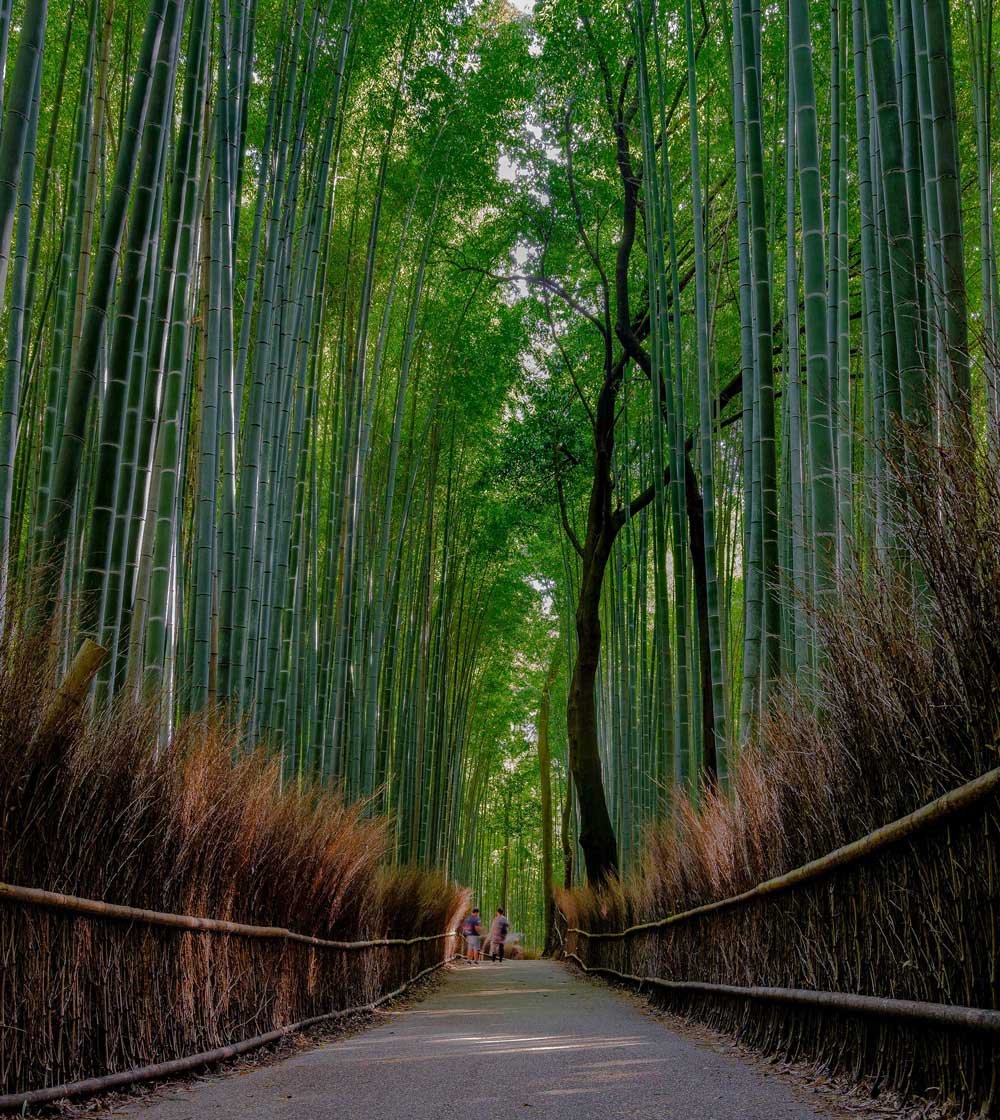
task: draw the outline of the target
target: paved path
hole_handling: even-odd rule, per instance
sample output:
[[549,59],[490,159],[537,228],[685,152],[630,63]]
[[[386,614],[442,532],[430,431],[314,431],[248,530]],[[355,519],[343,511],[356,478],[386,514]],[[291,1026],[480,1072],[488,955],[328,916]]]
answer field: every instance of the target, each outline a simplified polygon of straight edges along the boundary
[[116,1110],[113,1117],[143,1120],[458,1120],[462,1117],[529,1116],[555,1120],[816,1120],[818,1114],[799,1101],[787,1084],[667,1029],[620,994],[580,979],[563,966],[542,961],[456,967],[443,986],[409,1009],[390,1014],[383,1025],[238,1076],[224,1076],[177,1089],[143,1106]]

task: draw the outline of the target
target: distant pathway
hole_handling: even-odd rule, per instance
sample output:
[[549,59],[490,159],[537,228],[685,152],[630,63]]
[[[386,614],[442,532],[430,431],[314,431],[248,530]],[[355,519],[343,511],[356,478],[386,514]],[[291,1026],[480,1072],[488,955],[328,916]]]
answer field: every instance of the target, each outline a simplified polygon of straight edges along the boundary
[[224,1076],[174,1090],[146,1105],[116,1110],[112,1116],[157,1120],[460,1120],[464,1117],[534,1116],[550,1120],[810,1120],[820,1115],[799,1101],[785,1082],[764,1076],[737,1060],[670,1031],[616,992],[579,979],[565,967],[548,962],[457,965],[443,986],[414,1006],[390,1015],[383,1025],[237,1076]]

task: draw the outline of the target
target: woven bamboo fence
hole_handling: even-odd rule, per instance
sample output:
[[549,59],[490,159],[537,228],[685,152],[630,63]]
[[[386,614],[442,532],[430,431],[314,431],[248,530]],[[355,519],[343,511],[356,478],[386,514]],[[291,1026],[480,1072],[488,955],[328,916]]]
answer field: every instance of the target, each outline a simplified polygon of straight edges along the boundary
[[294,1030],[373,1009],[451,959],[457,934],[449,932],[338,941],[306,936],[282,928],[250,925],[140,909],[0,883],[0,1087],[0,1110],[11,1111],[163,1077],[234,1056],[275,1041]]
[[867,1081],[875,1090],[892,1089],[951,1102],[968,1115],[1000,1116],[1000,864],[1000,769],[995,769],[913,812],[825,856],[740,894],[622,929],[573,926],[562,917],[565,956],[587,971],[639,988],[671,1009],[728,1032],[757,1047],[796,1060],[808,1060]]

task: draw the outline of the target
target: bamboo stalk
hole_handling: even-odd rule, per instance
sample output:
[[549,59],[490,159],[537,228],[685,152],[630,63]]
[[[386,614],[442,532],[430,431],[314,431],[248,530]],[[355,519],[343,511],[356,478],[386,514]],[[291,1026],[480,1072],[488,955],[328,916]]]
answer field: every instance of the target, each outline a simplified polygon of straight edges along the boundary
[[90,683],[107,656],[108,650],[88,638],[82,644],[42,718],[35,733],[36,741],[56,730],[70,714],[83,704]]

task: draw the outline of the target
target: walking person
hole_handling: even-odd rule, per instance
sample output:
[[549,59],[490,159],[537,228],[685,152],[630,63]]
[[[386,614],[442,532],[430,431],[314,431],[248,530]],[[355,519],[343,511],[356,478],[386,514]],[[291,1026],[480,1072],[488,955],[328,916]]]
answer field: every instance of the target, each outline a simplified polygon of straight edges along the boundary
[[481,958],[481,937],[482,927],[479,908],[473,908],[471,912],[463,921],[462,930],[466,943],[466,961],[471,964],[477,963]]
[[504,949],[510,926],[502,908],[498,908],[497,912],[490,929],[490,943],[491,959],[494,963],[498,961],[502,963],[504,959]]

